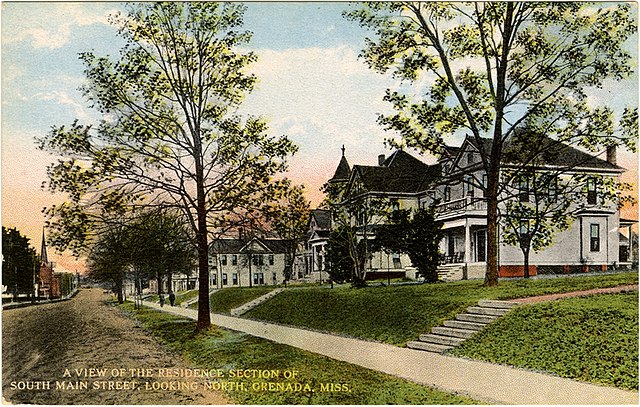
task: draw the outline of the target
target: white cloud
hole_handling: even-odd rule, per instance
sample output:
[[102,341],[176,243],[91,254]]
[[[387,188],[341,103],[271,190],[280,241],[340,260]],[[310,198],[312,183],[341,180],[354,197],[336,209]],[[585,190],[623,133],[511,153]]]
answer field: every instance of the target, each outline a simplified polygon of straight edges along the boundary
[[77,26],[86,26],[96,24],[108,24],[107,16],[113,11],[92,4],[74,3],[14,3],[9,6],[3,4],[3,36],[2,40],[4,44],[28,42],[35,48],[59,49],[71,41],[73,28]]
[[91,120],[92,118],[87,112],[83,105],[79,100],[75,98],[65,91],[58,91],[42,92],[37,93],[32,96],[32,100],[47,101],[51,101],[61,105],[71,107],[76,117],[82,120]]

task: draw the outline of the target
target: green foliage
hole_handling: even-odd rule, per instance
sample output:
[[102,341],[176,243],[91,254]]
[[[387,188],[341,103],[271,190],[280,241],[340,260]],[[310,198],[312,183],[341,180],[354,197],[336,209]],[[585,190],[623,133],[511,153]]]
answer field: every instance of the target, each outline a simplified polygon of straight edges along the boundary
[[598,295],[524,306],[517,308],[453,350],[453,354],[492,362],[551,372],[563,377],[604,384],[632,390],[638,388],[638,292],[633,293]]
[[34,278],[40,270],[37,270],[38,262],[35,249],[30,246],[28,237],[24,236],[15,228],[7,228],[2,226],[2,284],[7,286],[7,292],[16,295],[20,293],[34,294]]
[[430,208],[422,208],[414,211],[412,217],[410,211],[395,210],[390,217],[390,222],[376,227],[376,237],[374,243],[374,252],[378,246],[390,252],[399,252],[408,254],[414,267],[418,269],[418,274],[424,277],[426,282],[434,282],[438,280],[437,268],[439,264],[439,243],[446,236],[442,230],[442,222],[436,221],[435,216],[435,205]]
[[284,179],[276,192],[274,201],[265,208],[264,215],[267,221],[270,225],[270,229],[278,234],[279,237],[287,241],[287,248],[284,274],[285,278],[285,282],[290,279],[293,271],[293,266],[298,248],[304,238],[307,231],[310,213],[310,204],[304,195],[304,186],[298,185],[292,185],[290,180]]
[[638,284],[638,273],[621,273],[598,276],[565,277],[546,279],[502,281],[499,287],[483,287],[482,281],[475,280],[450,283],[439,283],[382,287],[371,287],[355,290],[344,287],[331,289],[323,288],[310,288],[285,291],[250,311],[245,315],[250,318],[344,334],[365,339],[380,341],[396,345],[403,345],[447,320],[483,299],[508,299],[630,284]]
[[362,258],[364,254],[364,248],[362,244],[358,245],[357,240],[357,231],[356,227],[344,224],[335,227],[331,230],[326,250],[329,267],[327,271],[332,281],[339,283],[348,282],[352,282],[354,278],[354,271],[356,268],[355,256]]
[[86,83],[81,89],[90,106],[103,116],[98,124],[84,125],[76,121],[70,126],[53,126],[49,133],[38,140],[39,148],[63,156],[48,168],[48,189],[69,194],[69,201],[46,209],[55,243],[60,248],[85,249],[105,217],[120,216],[132,207],[149,206],[179,209],[191,227],[198,246],[201,327],[208,326],[208,233],[222,228],[239,212],[252,212],[270,200],[272,178],[287,169],[286,159],[298,149],[285,136],[275,137],[268,134],[268,127],[263,117],[239,117],[237,110],[245,95],[252,90],[256,80],[245,68],[257,59],[253,53],[239,51],[250,39],[250,33],[242,30],[244,6],[238,3],[197,2],[128,3],[128,13],[111,15],[110,20],[125,43],[117,58],[98,56],[91,52],[80,53],[80,58],[85,66]]
[[[504,162],[503,149],[508,139],[524,124],[535,134],[543,134],[554,140],[594,152],[606,147],[621,146],[635,152],[637,143],[637,106],[630,106],[617,117],[609,107],[595,105],[587,100],[588,88],[603,88],[606,79],[619,80],[631,77],[635,65],[627,46],[637,32],[636,18],[628,3],[601,3],[598,7],[587,3],[497,2],[444,3],[440,2],[370,2],[357,4],[355,9],[344,13],[345,17],[372,31],[373,35],[366,39],[362,56],[371,68],[382,73],[390,72],[397,78],[414,84],[423,79],[428,79],[428,88],[415,99],[401,91],[387,90],[385,98],[395,110],[394,114],[379,117],[379,125],[400,135],[401,140],[388,140],[393,145],[411,147],[440,156],[445,152],[445,138],[466,132],[482,146],[481,137],[488,135],[492,142],[490,152],[481,147],[482,168],[487,177],[485,196],[488,202],[488,235],[487,284],[497,284],[498,200],[501,192],[500,177]],[[511,164],[525,169],[542,152],[530,149],[525,160]]]
[[[250,390],[252,383],[268,382],[288,382],[288,379],[236,379],[245,384],[250,391],[230,391],[226,393],[235,404],[259,404],[263,405],[284,404],[292,405],[307,404],[375,405],[386,404],[467,404],[475,402],[467,398],[434,390],[391,376],[284,345],[250,336],[243,333],[214,328],[196,333],[195,323],[170,315],[146,309],[134,311],[132,306],[124,305],[125,309],[141,322],[144,328],[173,350],[177,352],[189,362],[202,369],[229,369],[294,370],[298,372],[297,382],[310,384],[316,392],[263,392]],[[346,383],[349,387],[349,392],[322,392],[317,390],[321,383]]]

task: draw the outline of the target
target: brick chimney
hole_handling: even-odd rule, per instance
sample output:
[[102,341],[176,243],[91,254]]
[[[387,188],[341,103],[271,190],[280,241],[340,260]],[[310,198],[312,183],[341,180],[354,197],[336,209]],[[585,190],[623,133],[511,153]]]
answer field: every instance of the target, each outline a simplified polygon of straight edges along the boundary
[[378,154],[378,164],[379,166],[383,166],[385,160],[385,156],[384,154],[380,154],[379,156]]
[[617,165],[616,148],[616,146],[608,146],[606,152],[606,159],[610,164]]

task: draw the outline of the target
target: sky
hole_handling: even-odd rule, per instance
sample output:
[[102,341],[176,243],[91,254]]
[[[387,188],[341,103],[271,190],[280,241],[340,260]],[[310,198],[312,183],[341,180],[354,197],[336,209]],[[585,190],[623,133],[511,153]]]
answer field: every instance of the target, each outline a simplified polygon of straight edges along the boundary
[[[260,78],[255,90],[246,99],[241,111],[266,117],[274,135],[285,134],[301,148],[290,161],[289,177],[306,186],[307,196],[315,207],[322,198],[319,187],[333,175],[340,158],[343,144],[350,164],[376,165],[378,154],[391,154],[383,143],[388,136],[376,123],[378,114],[391,113],[391,109],[382,99],[386,89],[399,86],[394,78],[372,72],[358,56],[368,33],[353,22],[342,18],[341,13],[351,5],[342,2],[247,3],[244,28],[253,32],[253,39],[245,48],[254,51],[259,59],[251,69]],[[87,105],[77,88],[83,83],[83,67],[77,56],[79,52],[91,50],[100,55],[116,55],[122,43],[107,20],[108,14],[122,8],[120,3],[76,2],[2,2],[2,138],[2,226],[17,227],[39,252],[44,218],[41,208],[64,201],[64,197],[42,190],[41,185],[46,178],[46,166],[56,158],[36,149],[35,137],[44,136],[52,125],[71,124],[76,117],[86,124],[99,118]],[[638,105],[637,71],[632,79],[621,83],[610,82],[602,90],[590,92],[593,102],[604,101],[618,110],[630,102]],[[630,170],[625,176],[628,181],[637,183],[637,155],[619,153],[620,164]],[[67,256],[55,255],[51,249],[48,254],[58,263],[58,269],[81,270],[83,265]],[[637,219],[636,209],[623,215]]]

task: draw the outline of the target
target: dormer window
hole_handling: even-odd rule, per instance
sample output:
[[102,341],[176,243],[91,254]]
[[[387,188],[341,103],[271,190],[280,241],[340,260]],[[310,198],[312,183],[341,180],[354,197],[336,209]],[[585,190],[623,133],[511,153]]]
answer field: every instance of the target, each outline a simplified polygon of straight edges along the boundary
[[468,153],[467,158],[467,165],[470,165],[474,163],[475,161],[474,153]]

